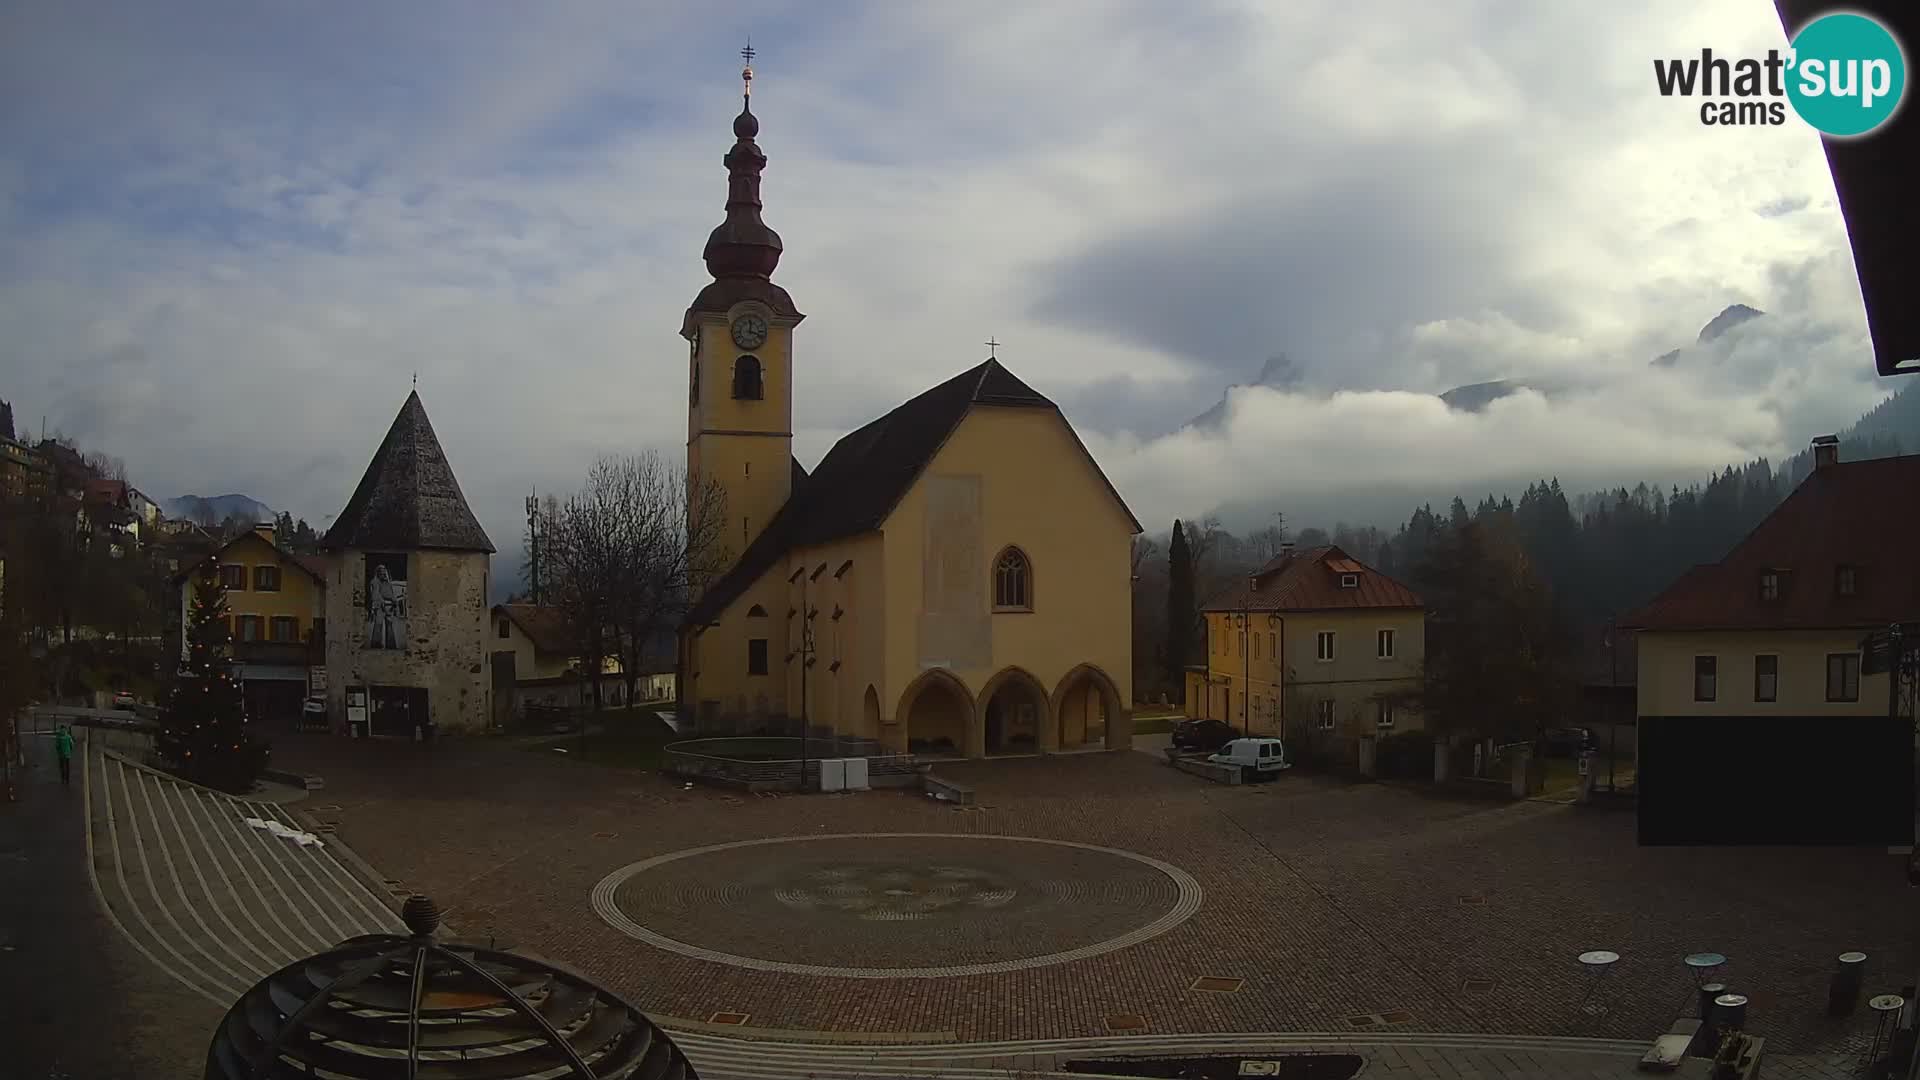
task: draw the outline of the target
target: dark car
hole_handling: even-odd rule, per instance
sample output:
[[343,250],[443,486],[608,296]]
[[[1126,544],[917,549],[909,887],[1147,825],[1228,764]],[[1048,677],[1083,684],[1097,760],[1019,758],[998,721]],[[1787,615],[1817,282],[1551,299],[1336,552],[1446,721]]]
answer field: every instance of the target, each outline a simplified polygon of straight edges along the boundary
[[1596,740],[1593,731],[1583,727],[1562,727],[1550,729],[1545,733],[1544,744],[1545,751],[1549,756],[1564,757],[1578,756],[1582,752],[1594,748]]
[[1174,727],[1171,740],[1172,745],[1175,749],[1214,752],[1231,740],[1239,737],[1239,732],[1231,725],[1218,719],[1195,719],[1183,721]]

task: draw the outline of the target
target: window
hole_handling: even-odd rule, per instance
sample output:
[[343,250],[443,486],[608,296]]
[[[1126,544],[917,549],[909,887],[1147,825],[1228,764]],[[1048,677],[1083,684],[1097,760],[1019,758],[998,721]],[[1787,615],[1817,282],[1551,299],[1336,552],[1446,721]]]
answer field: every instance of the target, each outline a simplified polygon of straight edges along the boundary
[[1321,662],[1331,662],[1335,656],[1335,644],[1336,634],[1332,631],[1321,631],[1316,634],[1316,659]]
[[1755,666],[1754,701],[1759,702],[1777,702],[1779,656],[1775,655],[1755,655]]
[[1332,700],[1323,700],[1316,702],[1316,714],[1318,727],[1322,730],[1331,730],[1335,727],[1336,717],[1336,703]]
[[497,635],[500,640],[507,640],[510,636],[510,625],[508,619],[501,619],[498,624]]
[[1238,631],[1237,639],[1239,650],[1242,656],[1246,655],[1248,643],[1248,636],[1245,630]]
[[1858,653],[1829,654],[1827,661],[1827,686],[1826,699],[1830,702],[1857,702],[1859,698],[1860,658]]
[[1762,572],[1760,576],[1760,596],[1763,601],[1774,601],[1780,598],[1780,574],[1776,571],[1768,570]]
[[1696,656],[1694,666],[1694,701],[1711,702],[1717,699],[1717,658],[1713,656]]
[[1380,699],[1377,703],[1376,714],[1376,727],[1384,729],[1393,728],[1395,720],[1395,711],[1392,702]]
[[1344,589],[1348,589],[1357,588],[1359,579],[1357,574],[1349,573],[1343,573],[1340,578],[1340,586]]
[[749,675],[768,675],[768,639],[760,638],[748,640],[748,659],[747,663]]
[[1838,596],[1849,597],[1857,594],[1857,567],[1847,564],[1843,564],[1836,567],[1835,576],[1835,591]]
[[1261,659],[1261,654],[1262,642],[1261,637],[1256,631],[1252,636],[1252,649],[1253,659]]
[[310,640],[317,642],[324,643],[325,639],[325,622],[324,618],[314,618],[311,623],[311,628],[309,634]]
[[256,615],[242,615],[238,617],[239,640],[246,642],[258,641],[261,636],[261,617]]
[[298,618],[290,616],[275,616],[270,619],[268,640],[273,642],[286,643],[298,643]]
[[747,613],[747,617],[756,618],[767,618],[768,614],[765,608],[761,605],[755,604],[750,607]]
[[749,355],[742,355],[735,361],[733,383],[733,398],[741,400],[759,400],[763,398],[762,372],[761,363],[756,357]]
[[1277,641],[1275,632],[1269,632],[1268,637],[1268,655],[1275,660],[1279,660],[1279,654],[1277,648]]
[[225,564],[220,567],[220,578],[222,587],[228,590],[243,591],[247,588],[247,569],[244,565]]
[[1377,633],[1377,658],[1382,659],[1393,659],[1395,655],[1395,629],[1379,629]]
[[279,566],[261,565],[254,568],[253,587],[255,591],[272,592],[280,591],[281,585],[281,574]]
[[996,610],[1032,611],[1032,589],[1030,563],[1024,553],[1017,548],[1005,548],[996,561],[994,573],[994,606]]

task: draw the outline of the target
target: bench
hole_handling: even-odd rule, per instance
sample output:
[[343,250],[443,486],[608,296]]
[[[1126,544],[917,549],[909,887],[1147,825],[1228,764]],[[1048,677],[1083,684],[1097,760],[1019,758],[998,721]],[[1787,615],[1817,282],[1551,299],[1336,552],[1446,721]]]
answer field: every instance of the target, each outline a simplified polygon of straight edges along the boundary
[[969,786],[937,777],[929,772],[921,774],[922,789],[928,794],[938,799],[964,806],[975,804],[975,791]]
[[1676,1021],[1667,1033],[1657,1038],[1639,1064],[1639,1068],[1644,1071],[1670,1072],[1678,1068],[1684,1061],[1701,1026],[1700,1019],[1683,1018]]

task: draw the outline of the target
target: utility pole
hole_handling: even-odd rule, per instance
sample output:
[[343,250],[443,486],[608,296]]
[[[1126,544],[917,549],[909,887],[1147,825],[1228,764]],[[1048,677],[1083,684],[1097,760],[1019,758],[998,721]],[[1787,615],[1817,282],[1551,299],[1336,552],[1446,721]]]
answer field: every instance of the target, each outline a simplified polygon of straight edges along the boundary
[[539,505],[537,495],[531,493],[525,498],[524,505],[527,514],[529,545],[529,574],[533,604],[539,605],[542,600],[540,561]]

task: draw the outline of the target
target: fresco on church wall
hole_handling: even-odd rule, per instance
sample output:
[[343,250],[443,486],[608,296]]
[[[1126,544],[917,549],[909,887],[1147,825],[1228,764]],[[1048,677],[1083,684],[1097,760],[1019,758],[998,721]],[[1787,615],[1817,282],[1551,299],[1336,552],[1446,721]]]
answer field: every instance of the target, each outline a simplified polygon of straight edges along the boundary
[[991,663],[991,622],[987,604],[986,563],[981,517],[981,479],[979,475],[927,475],[923,480],[925,499],[923,559],[923,595],[918,654],[922,667],[943,666],[960,669],[988,667]]

